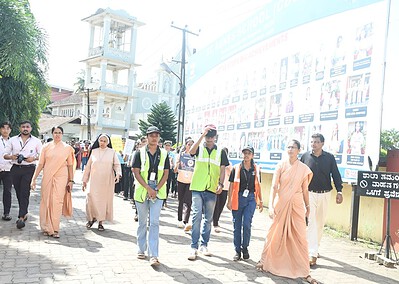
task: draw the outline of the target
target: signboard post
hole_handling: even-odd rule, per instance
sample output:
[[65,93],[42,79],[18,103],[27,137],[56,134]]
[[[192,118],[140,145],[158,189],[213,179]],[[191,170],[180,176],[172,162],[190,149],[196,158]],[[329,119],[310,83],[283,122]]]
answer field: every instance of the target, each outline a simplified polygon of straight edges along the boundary
[[385,256],[388,260],[390,257],[390,246],[392,246],[396,261],[398,261],[394,247],[392,241],[390,234],[390,223],[391,199],[399,199],[399,173],[384,172],[358,171],[357,191],[357,195],[364,196],[383,198],[387,199],[387,215],[386,234],[384,239],[381,245],[379,253],[380,254],[385,241],[386,246],[385,251]]

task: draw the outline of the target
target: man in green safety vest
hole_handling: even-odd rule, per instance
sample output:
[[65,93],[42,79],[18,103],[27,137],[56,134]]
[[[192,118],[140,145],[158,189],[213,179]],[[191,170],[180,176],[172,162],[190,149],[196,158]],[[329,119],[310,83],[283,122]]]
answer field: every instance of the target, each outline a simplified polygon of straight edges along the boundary
[[[211,229],[211,224],[216,201],[216,194],[220,194],[223,189],[223,183],[225,176],[225,166],[229,165],[227,154],[222,148],[218,148],[215,142],[217,131],[215,125],[209,124],[205,128],[200,138],[194,143],[190,149],[190,154],[196,157],[195,167],[190,187],[192,194],[192,213],[193,211],[191,242],[191,251],[188,260],[196,260],[198,248],[203,255],[208,256],[212,256],[208,249],[208,245]],[[202,213],[204,216],[204,223],[201,230]],[[205,137],[205,143],[201,144],[201,142]]]
[[160,264],[158,259],[159,237],[159,221],[162,205],[166,197],[166,183],[170,167],[169,159],[166,150],[160,148],[158,144],[160,137],[160,131],[156,126],[151,126],[147,129],[147,133],[148,144],[135,153],[134,160],[132,167],[135,178],[135,189],[134,198],[138,214],[138,219],[139,225],[137,231],[138,259],[146,259],[145,251],[147,250],[147,221],[149,216],[148,251],[151,266],[156,266]]

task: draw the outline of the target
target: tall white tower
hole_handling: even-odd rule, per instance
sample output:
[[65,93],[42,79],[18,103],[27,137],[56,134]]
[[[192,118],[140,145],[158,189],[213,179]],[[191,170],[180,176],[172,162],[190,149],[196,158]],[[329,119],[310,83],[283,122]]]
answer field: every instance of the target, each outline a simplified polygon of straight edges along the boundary
[[135,67],[138,66],[135,62],[137,29],[144,24],[139,21],[122,10],[114,10],[108,8],[104,9],[98,9],[96,13],[82,20],[90,23],[90,33],[88,55],[82,62],[86,63],[85,93],[86,99],[83,97],[83,112],[85,117],[82,120],[82,125],[86,125],[90,119],[92,138],[93,140],[99,133],[104,132],[111,134],[119,134],[125,136],[131,126],[132,116],[133,91],[135,84]]

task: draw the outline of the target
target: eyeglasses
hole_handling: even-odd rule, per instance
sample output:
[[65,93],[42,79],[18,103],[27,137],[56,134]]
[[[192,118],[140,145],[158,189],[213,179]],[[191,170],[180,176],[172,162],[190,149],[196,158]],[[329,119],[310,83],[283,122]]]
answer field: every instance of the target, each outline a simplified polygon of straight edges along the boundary
[[287,149],[291,149],[289,150],[294,149],[298,149],[298,147],[292,146],[288,146]]

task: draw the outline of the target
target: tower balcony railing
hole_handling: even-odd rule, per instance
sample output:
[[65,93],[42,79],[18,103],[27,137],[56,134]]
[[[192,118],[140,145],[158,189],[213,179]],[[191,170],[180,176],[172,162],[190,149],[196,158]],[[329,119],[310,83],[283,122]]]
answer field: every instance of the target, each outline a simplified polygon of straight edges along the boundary
[[116,60],[129,63],[133,63],[133,59],[130,53],[119,49],[117,48],[109,47],[105,49],[103,46],[97,46],[97,47],[89,49],[89,58],[93,57],[102,56]]

